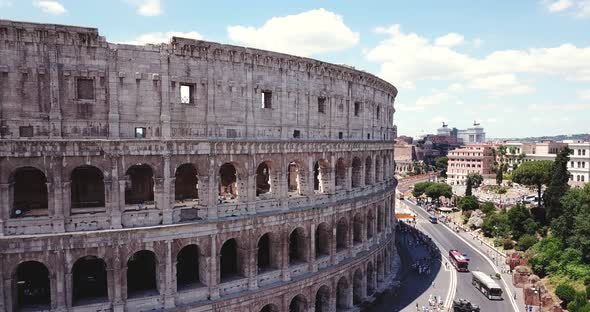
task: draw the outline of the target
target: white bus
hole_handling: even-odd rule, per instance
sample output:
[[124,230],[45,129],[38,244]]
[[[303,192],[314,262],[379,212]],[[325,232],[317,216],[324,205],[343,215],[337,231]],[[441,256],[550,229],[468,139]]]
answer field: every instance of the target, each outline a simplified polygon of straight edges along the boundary
[[472,284],[485,295],[488,299],[493,300],[502,300],[502,289],[498,283],[488,275],[482,272],[478,271],[472,271]]

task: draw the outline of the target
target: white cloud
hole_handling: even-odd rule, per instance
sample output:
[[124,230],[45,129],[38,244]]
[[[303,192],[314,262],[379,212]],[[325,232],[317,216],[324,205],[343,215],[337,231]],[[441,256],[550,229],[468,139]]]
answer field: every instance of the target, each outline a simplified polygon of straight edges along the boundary
[[447,89],[450,91],[455,92],[462,91],[464,89],[462,84],[458,83],[451,83],[453,84],[449,85]]
[[453,32],[452,33],[448,33],[448,34],[437,38],[435,41],[435,45],[440,46],[447,47],[451,47],[459,45],[463,43],[464,41],[464,36]]
[[590,104],[535,104],[531,104],[526,108],[530,112],[547,112],[551,113],[564,112],[587,111],[590,110]]
[[497,122],[497,119],[495,118],[487,118],[486,121],[488,124],[495,123]]
[[483,43],[483,40],[480,38],[475,38],[472,43],[473,43],[473,46],[477,48],[481,47]]
[[0,0],[0,8],[11,7],[13,5],[12,1],[8,0]]
[[130,4],[136,7],[137,14],[150,17],[154,16],[158,16],[162,14],[161,0],[127,0]]
[[577,92],[578,96],[581,100],[590,100],[590,89],[585,89],[587,90],[581,90]]
[[456,51],[451,47],[437,45],[427,38],[422,37],[415,33],[404,33],[398,24],[388,27],[378,27],[375,32],[387,35],[385,39],[380,42],[366,53],[368,60],[373,62],[380,63],[380,76],[395,85],[407,85],[414,86],[416,82],[428,80],[451,80],[463,82],[478,89],[487,90],[494,94],[520,94],[532,91],[531,87],[518,82],[518,74],[531,74],[554,75],[571,80],[590,80],[590,47],[580,48],[568,43],[553,48],[533,48],[525,50],[502,50],[496,51],[482,57],[476,57]]
[[321,8],[292,15],[271,18],[258,28],[251,26],[228,26],[227,30],[230,40],[236,43],[275,51],[303,56],[309,56],[326,52],[343,50],[355,46],[359,41],[360,34],[352,31],[343,21],[341,16]]
[[193,31],[189,32],[181,32],[172,31],[168,32],[158,32],[142,34],[136,38],[132,40],[123,42],[121,43],[137,45],[153,44],[168,43],[173,36],[192,39],[201,40],[204,38],[202,35],[197,32]]
[[545,7],[549,12],[553,13],[566,12],[576,17],[581,18],[590,18],[590,0],[544,0],[543,3]]
[[42,0],[38,0],[40,1],[33,1],[33,5],[39,8],[45,13],[47,13],[55,15],[60,15],[66,13],[67,11],[62,4],[56,1]]

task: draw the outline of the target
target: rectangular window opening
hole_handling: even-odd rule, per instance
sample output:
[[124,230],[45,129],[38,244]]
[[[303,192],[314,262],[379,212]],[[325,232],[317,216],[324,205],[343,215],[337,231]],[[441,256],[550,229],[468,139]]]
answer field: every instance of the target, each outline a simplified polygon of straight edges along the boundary
[[318,112],[321,113],[326,113],[326,98],[324,97],[318,97]]
[[180,86],[180,100],[181,104],[193,104],[194,102],[194,90],[195,86],[192,84],[187,84],[181,83]]
[[300,138],[301,135],[300,130],[294,130],[293,134],[293,138]]
[[34,134],[33,127],[31,126],[20,126],[19,129],[19,136],[22,137],[33,137],[33,132]]
[[261,108],[265,109],[269,109],[272,108],[272,92],[268,91],[262,91],[261,102]]
[[135,130],[135,138],[145,138],[146,136],[146,128],[144,127],[136,127]]
[[359,102],[355,102],[354,105],[354,116],[358,116],[360,115],[361,103]]
[[343,132],[339,132],[338,137],[339,135],[339,139],[343,139]]
[[77,99],[86,100],[94,100],[94,80],[92,79],[82,78],[78,78],[76,82],[77,84]]

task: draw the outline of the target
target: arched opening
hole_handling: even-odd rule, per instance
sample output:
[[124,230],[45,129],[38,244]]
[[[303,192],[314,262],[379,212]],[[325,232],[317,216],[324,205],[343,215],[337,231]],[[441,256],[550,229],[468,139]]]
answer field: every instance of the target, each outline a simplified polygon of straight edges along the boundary
[[363,293],[363,280],[364,278],[362,273],[360,269],[357,269],[354,274],[353,281],[353,304],[356,305],[361,303],[362,302],[364,298]]
[[346,166],[345,162],[343,158],[339,158],[337,161],[335,169],[336,176],[335,179],[335,185],[337,189],[345,189],[346,187]]
[[271,189],[270,170],[270,169],[266,162],[262,162],[257,168],[256,173],[256,196],[263,194],[269,193]]
[[299,193],[300,189],[300,178],[301,178],[299,173],[300,169],[298,163],[293,161],[288,164],[287,176],[287,180],[288,192],[293,193]]
[[367,266],[366,279],[367,279],[366,283],[367,289],[367,295],[369,296],[373,294],[375,290],[375,281],[374,270],[372,262],[369,262]]
[[329,168],[329,164],[325,159],[320,159],[314,163],[314,191],[317,193],[326,193],[329,187],[330,179],[328,172]]
[[175,176],[175,201],[193,200],[197,200],[199,198],[198,185],[198,173],[196,167],[192,164],[188,163],[180,166],[176,169]]
[[382,177],[382,172],[380,158],[379,156],[376,156],[375,163],[375,182],[380,182]]
[[157,285],[157,263],[156,256],[152,251],[146,250],[141,250],[132,255],[127,262],[127,294],[128,298],[149,296],[158,294]]
[[148,165],[142,164],[140,165],[133,165],[127,170],[126,175],[127,176],[125,190],[125,204],[131,205],[140,204],[140,205],[153,203],[154,197],[154,190],[153,169]]
[[328,286],[324,285],[323,284],[318,290],[316,294],[315,301],[315,312],[330,312],[330,290]]
[[21,167],[16,170],[13,175],[13,202],[12,217],[43,216],[48,215],[48,202],[47,179],[44,173],[39,169],[31,167]]
[[372,238],[374,234],[374,213],[372,209],[369,209],[367,213],[367,238]]
[[349,308],[349,301],[350,291],[349,287],[350,287],[349,283],[346,278],[347,277],[342,276],[339,280],[337,284],[336,297],[336,305],[337,311],[341,311],[345,310]]
[[29,261],[19,264],[16,270],[16,283],[17,308],[24,310],[50,310],[51,298],[49,272],[45,265],[36,261]]
[[177,256],[176,263],[176,272],[177,290],[181,290],[196,287],[200,285],[200,267],[199,269],[200,253],[199,248],[196,244],[192,244],[186,246],[181,249]]
[[105,207],[105,189],[103,173],[97,168],[93,166],[81,166],[76,168],[72,171],[70,179],[71,181],[71,209],[82,208]]
[[383,255],[380,255],[377,259],[377,280],[381,282],[382,280],[383,282],[385,274],[383,260]]
[[328,224],[324,222],[319,225],[316,230],[315,235],[315,246],[316,258],[323,256],[330,256],[330,248],[331,234],[332,232]]
[[78,259],[74,264],[72,271],[73,287],[72,286],[73,294],[72,301],[74,305],[81,305],[95,302],[108,301],[107,282],[107,276],[106,263],[101,259],[94,256],[85,256],[85,257]]
[[376,110],[376,119],[380,119],[380,107],[381,106],[377,105]]
[[388,164],[388,160],[386,156],[384,154],[382,164],[383,162],[383,167],[382,180],[386,180],[388,175],[388,169],[389,171]]
[[220,168],[219,173],[220,177],[219,192],[219,197],[221,202],[232,200],[236,199],[238,197],[237,178],[237,173],[236,169],[234,165],[229,163],[224,163]]
[[369,155],[366,159],[365,164],[365,183],[366,185],[370,185],[373,183],[371,174],[372,172],[372,161],[370,156]]
[[303,228],[297,228],[290,233],[289,240],[289,263],[292,265],[301,263],[306,261],[305,256],[305,233]]
[[220,252],[220,276],[221,282],[223,282],[239,277],[238,256],[238,246],[236,240],[232,238],[226,241],[222,246]]
[[279,310],[276,305],[272,304],[267,304],[259,311],[262,312],[279,312]]
[[383,221],[384,223],[384,210],[382,206],[379,206],[378,208],[377,221],[377,232],[380,233],[383,231],[384,226]]
[[336,250],[339,251],[343,250],[347,248],[348,248],[348,225],[346,220],[343,216],[338,222],[337,224],[336,235]]
[[357,244],[362,242],[363,220],[362,216],[359,212],[354,216],[353,223],[353,241],[356,245]]
[[296,295],[291,301],[289,305],[289,312],[304,312],[308,309],[306,307],[307,305],[307,301],[303,295]]
[[352,163],[352,186],[353,188],[362,186],[361,185],[361,181],[362,177],[361,172],[362,163],[360,159],[358,157],[354,157]]
[[271,243],[270,234],[266,233],[259,238],[257,245],[257,265],[259,272],[267,271],[272,268],[271,253]]

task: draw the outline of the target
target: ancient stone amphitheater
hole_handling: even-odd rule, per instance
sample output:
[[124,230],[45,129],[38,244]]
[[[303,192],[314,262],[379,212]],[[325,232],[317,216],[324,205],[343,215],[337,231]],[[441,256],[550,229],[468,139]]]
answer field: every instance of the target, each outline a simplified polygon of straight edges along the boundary
[[0,311],[151,311],[328,311],[357,310],[363,301],[369,300],[395,274],[394,213],[393,140],[396,134],[393,125],[395,87],[372,75],[350,67],[261,50],[173,37],[169,44],[140,46],[108,43],[94,28],[0,21]]

